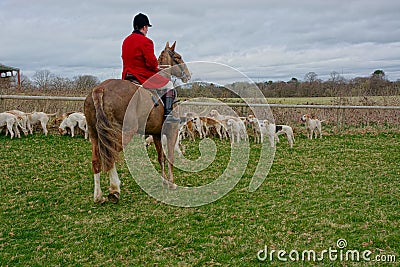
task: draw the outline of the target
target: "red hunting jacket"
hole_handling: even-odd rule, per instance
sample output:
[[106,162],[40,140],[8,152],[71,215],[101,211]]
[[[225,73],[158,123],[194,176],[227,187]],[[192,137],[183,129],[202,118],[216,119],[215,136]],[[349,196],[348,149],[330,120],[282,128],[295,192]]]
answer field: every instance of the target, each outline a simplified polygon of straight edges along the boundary
[[[138,31],[135,31],[124,39],[122,46],[122,57],[123,65],[122,80],[129,74],[134,75],[139,82],[144,85],[144,87],[152,89],[160,88],[166,85],[169,80],[161,75],[157,74],[158,70],[158,61],[154,53],[154,45],[152,40],[148,38]],[[150,79],[148,78],[153,77]]]

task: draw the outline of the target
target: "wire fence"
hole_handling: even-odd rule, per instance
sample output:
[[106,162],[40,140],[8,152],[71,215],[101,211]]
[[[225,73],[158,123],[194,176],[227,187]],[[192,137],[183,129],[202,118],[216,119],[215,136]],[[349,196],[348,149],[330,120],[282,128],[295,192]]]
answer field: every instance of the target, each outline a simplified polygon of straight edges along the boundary
[[[190,101],[188,102],[183,102],[182,105],[187,105],[210,106],[226,106],[226,105],[234,107],[251,107],[290,108],[300,108],[323,109],[373,109],[396,110],[400,110],[400,106],[367,106],[345,105],[315,105],[293,104],[273,104],[251,103],[232,103],[210,102],[204,102]],[[48,100],[71,101],[85,101],[86,97],[59,96],[40,96],[18,95],[0,95],[0,100],[12,99],[27,100]]]

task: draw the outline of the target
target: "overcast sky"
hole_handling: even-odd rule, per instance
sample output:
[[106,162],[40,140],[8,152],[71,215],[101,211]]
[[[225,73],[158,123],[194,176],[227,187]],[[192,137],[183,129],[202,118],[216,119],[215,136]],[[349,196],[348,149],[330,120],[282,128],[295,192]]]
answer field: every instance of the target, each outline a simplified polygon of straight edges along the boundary
[[37,71],[46,69],[58,76],[72,78],[79,75],[94,75],[103,80],[109,78],[121,78],[121,45],[123,40],[132,30],[132,18],[139,12],[147,14],[153,26],[147,35],[155,42],[155,52],[157,57],[167,42],[177,41],[176,49],[186,62],[207,61],[225,64],[237,69],[256,81],[279,80],[287,81],[294,77],[303,80],[306,73],[315,72],[321,80],[329,79],[331,72],[336,71],[348,79],[369,76],[374,70],[382,69],[390,80],[400,79],[400,0],[369,1],[365,0],[325,0],[231,1],[207,0],[199,1],[177,0],[162,1],[102,0],[95,1],[83,0],[0,0],[0,63],[19,68],[29,78]]

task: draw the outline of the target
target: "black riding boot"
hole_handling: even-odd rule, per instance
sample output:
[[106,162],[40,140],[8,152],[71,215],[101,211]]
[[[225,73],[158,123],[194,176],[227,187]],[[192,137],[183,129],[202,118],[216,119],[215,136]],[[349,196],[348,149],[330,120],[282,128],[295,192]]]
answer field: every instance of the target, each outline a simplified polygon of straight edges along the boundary
[[164,110],[164,115],[166,124],[167,123],[179,123],[180,121],[180,119],[173,116],[172,112],[173,108],[174,98],[172,97],[165,97]]

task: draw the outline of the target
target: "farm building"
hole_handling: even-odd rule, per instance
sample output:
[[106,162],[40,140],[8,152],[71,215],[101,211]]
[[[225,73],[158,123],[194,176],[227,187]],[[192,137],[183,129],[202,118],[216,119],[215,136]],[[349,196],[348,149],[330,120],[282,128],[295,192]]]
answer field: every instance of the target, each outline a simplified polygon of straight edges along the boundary
[[1,64],[0,65],[0,78],[7,78],[12,77],[16,75],[17,75],[18,83],[18,88],[20,85],[20,69],[8,66]]

